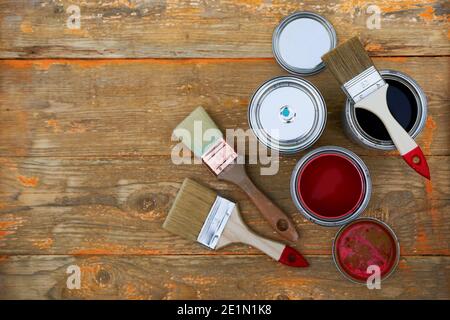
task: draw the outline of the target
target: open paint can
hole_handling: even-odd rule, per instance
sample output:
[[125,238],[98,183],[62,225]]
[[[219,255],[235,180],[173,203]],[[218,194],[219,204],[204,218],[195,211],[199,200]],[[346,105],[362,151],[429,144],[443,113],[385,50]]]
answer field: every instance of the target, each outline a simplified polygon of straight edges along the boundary
[[338,232],[333,243],[333,258],[337,268],[345,277],[354,282],[365,284],[369,276],[379,271],[380,280],[384,280],[392,274],[398,264],[400,256],[400,248],[398,239],[394,232],[388,225],[383,222],[373,218],[359,218],[344,226]]
[[271,79],[267,81],[258,88],[251,98],[248,109],[248,119],[249,125],[255,135],[260,142],[267,147],[285,154],[292,154],[309,147],[319,139],[325,127],[327,115],[325,102],[319,90],[311,83],[307,80],[291,76],[284,76]]
[[292,173],[290,185],[291,196],[297,208],[309,220],[323,226],[338,226],[343,225],[357,218],[367,206],[371,195],[371,180],[368,169],[362,160],[354,153],[344,148],[333,146],[324,146],[310,152],[300,159]]
[[[387,93],[387,102],[389,109],[394,117],[405,130],[414,138],[421,132],[424,127],[427,115],[427,100],[424,92],[420,86],[410,77],[403,73],[391,70],[381,70],[380,73],[383,78],[389,85]],[[367,147],[382,150],[394,150],[396,148],[383,124],[375,115],[368,111],[360,108],[354,108],[353,102],[347,98],[343,115],[343,120],[345,131],[350,138],[361,145]]]
[[313,12],[302,11],[294,13],[283,19],[274,31],[272,39],[272,47],[273,53],[279,65],[287,71],[296,75],[305,76],[315,74],[322,70],[325,66],[321,58],[325,54],[336,47],[337,43],[337,38],[335,30],[331,23],[323,17]]

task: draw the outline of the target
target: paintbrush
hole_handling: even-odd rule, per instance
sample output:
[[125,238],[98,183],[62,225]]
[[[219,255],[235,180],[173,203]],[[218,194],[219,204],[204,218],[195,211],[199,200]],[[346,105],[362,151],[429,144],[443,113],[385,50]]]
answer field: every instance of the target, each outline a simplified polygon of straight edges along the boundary
[[224,139],[222,133],[208,114],[202,107],[198,107],[174,129],[174,135],[193,151],[196,156],[200,158],[219,179],[231,182],[235,184],[245,191],[264,217],[275,231],[285,238],[291,241],[297,241],[298,235],[293,224],[286,214],[282,211],[258,189],[247,175],[243,164],[238,164],[236,160],[238,156],[234,150]]
[[261,237],[249,229],[243,221],[240,215],[237,204],[227,199],[217,195],[214,191],[186,177],[178,193],[163,225],[163,228],[172,233],[193,241],[197,241],[202,244],[211,249],[219,249],[232,243],[244,243],[254,247],[260,250],[275,260],[292,267],[307,267],[308,263],[302,255],[293,248],[278,242]]
[[428,179],[430,179],[430,174],[428,164],[422,151],[415,141],[409,135],[393,116],[388,107],[386,98],[388,86],[375,67],[371,59],[368,55],[358,37],[353,37],[325,55],[321,58],[341,85],[343,90],[349,98],[353,100],[355,107],[365,109],[376,115],[383,123],[396,147],[407,164],[417,172]]

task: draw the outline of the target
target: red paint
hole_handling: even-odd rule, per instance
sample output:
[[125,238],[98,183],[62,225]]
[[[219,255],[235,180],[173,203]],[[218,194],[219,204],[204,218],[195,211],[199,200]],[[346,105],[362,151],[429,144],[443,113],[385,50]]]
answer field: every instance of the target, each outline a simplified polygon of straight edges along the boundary
[[341,270],[351,278],[357,281],[366,281],[371,274],[367,274],[367,267],[371,265],[377,265],[380,269],[382,279],[395,267],[398,259],[397,243],[391,231],[383,224],[374,220],[368,219],[359,219],[348,225],[340,231],[334,243],[334,253],[336,262]]
[[[417,147],[402,156],[406,163],[417,172],[421,175],[430,180],[430,173],[428,165],[425,157],[422,151],[418,145]],[[414,158],[418,159],[417,163],[414,162]]]
[[299,174],[297,181],[297,193],[301,201],[308,210],[323,219],[338,219],[355,212],[362,202],[364,195],[365,184],[363,176],[357,165],[347,156],[335,153],[322,153],[308,161],[303,167]]
[[307,267],[310,265],[309,264],[303,256],[297,251],[293,248],[289,246],[285,246],[285,247],[278,261],[288,266],[295,267]]

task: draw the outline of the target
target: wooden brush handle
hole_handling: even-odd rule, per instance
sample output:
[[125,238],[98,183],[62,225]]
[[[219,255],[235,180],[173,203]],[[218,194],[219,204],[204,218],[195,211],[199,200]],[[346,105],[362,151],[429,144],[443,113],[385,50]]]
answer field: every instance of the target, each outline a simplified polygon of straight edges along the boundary
[[237,205],[236,205],[234,210],[229,219],[217,244],[216,249],[219,249],[232,243],[242,243],[247,244],[258,249],[275,260],[289,266],[296,267],[306,267],[309,265],[305,258],[296,250],[284,244],[271,240],[265,238],[255,233],[247,227],[247,226],[243,221],[239,213]]
[[234,163],[227,166],[227,168],[221,172],[218,176],[219,179],[231,182],[235,184],[245,191],[264,217],[275,231],[287,240],[294,241],[298,241],[298,234],[293,223],[285,213],[280,209],[258,189],[247,175],[243,164]]

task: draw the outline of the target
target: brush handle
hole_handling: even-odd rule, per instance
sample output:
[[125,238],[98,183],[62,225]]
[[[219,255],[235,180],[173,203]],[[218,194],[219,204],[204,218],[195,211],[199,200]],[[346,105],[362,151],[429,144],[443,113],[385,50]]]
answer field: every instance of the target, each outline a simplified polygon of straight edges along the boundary
[[247,227],[239,213],[238,207],[236,205],[234,210],[229,219],[219,239],[216,250],[233,243],[243,243],[249,245],[258,249],[275,260],[283,264],[294,267],[306,267],[309,265],[305,258],[297,251],[291,247],[287,246],[284,244],[271,240],[265,238],[255,233]]
[[420,148],[414,140],[398,122],[393,116],[388,107],[386,98],[387,94],[388,85],[387,83],[377,90],[355,104],[355,107],[364,109],[369,111],[376,115],[381,120],[384,125],[397,149],[407,164],[424,177],[430,179],[430,175],[428,165],[424,155]]
[[235,184],[245,191],[249,197],[259,210],[263,216],[269,223],[276,232],[286,239],[294,242],[298,240],[298,234],[293,223],[285,213],[280,209],[258,189],[247,175],[243,164],[232,163],[225,168],[218,176],[219,179],[231,182]]

